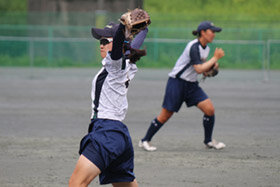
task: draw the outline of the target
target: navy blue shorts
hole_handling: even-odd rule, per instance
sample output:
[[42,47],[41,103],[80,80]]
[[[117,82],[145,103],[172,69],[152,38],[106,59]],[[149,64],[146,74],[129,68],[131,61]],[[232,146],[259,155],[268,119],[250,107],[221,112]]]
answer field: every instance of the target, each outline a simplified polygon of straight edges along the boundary
[[188,108],[189,107],[196,105],[200,102],[206,100],[208,97],[206,93],[199,87],[198,82],[189,82],[181,79],[173,78],[169,77],[166,88],[165,93],[164,99],[162,107],[170,111],[177,112],[178,112],[183,102],[185,102]]
[[122,122],[114,120],[102,119],[94,119],[90,125],[90,131],[81,141],[79,153],[83,155],[93,163],[101,170],[101,174],[99,176],[100,184],[106,184],[118,182],[132,182],[135,178],[133,171],[134,167],[134,152],[131,140],[130,135],[126,126]]

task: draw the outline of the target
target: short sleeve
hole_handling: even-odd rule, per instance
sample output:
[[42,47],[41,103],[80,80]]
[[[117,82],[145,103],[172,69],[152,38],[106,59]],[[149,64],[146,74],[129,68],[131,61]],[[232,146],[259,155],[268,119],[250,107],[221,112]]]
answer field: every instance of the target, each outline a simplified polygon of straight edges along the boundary
[[200,56],[198,45],[193,45],[190,50],[190,63],[191,65],[202,64],[202,62]]

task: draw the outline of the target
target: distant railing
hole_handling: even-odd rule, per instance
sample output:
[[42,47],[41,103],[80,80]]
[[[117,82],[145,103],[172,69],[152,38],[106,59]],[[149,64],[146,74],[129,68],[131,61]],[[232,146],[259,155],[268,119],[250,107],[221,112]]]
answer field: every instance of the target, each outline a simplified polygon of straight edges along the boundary
[[[97,41],[91,37],[91,26],[51,25],[26,25],[0,25],[0,66],[62,67],[77,66],[75,67],[100,66],[101,58],[99,52],[99,45]],[[222,59],[220,64],[221,68],[234,69],[262,69],[264,73],[264,79],[268,79],[267,72],[272,69],[280,69],[280,29],[274,28],[270,29],[266,28],[223,28],[222,33],[217,33],[214,42],[209,45],[211,49],[209,57],[213,55],[215,47],[220,47],[225,50],[226,56]],[[140,67],[150,67],[161,68],[163,67],[172,68],[184,49],[188,41],[193,40],[192,31],[192,27],[167,28],[151,27],[143,46],[147,49],[147,56],[141,59]]]
[[[47,53],[48,59],[52,59],[53,50],[53,43],[63,42],[64,43],[87,43],[92,44],[97,42],[91,38],[75,38],[53,37],[52,38],[46,37],[27,37],[7,36],[0,36],[0,42],[7,42],[11,41],[16,42],[25,42],[29,44],[28,50],[29,52],[30,66],[34,65],[34,42],[44,42],[49,44]],[[262,51],[261,55],[262,61],[262,69],[269,70],[270,68],[271,44],[280,44],[280,40],[269,40],[265,41],[251,40],[215,40],[212,45],[219,44],[225,44],[242,46],[243,45],[256,45],[260,46]],[[154,55],[153,59],[157,60],[160,53],[159,49],[159,45],[165,44],[186,44],[189,40],[184,39],[162,38],[146,38],[145,43],[149,44],[153,44],[154,49],[153,55]],[[3,54],[0,53],[0,55],[4,55]],[[68,52],[71,53],[71,51]]]

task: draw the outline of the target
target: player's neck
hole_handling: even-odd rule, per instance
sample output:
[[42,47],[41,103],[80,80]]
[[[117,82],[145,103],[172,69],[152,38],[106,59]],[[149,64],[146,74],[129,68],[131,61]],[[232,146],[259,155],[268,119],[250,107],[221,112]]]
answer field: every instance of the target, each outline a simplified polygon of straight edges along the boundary
[[200,37],[199,40],[200,44],[204,47],[206,47],[207,43],[207,42],[204,38]]

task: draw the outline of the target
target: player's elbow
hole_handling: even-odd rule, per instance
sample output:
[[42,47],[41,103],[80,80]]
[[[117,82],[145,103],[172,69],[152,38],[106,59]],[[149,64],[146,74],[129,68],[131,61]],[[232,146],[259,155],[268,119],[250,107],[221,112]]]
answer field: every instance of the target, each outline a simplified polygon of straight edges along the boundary
[[204,72],[202,66],[200,65],[196,65],[195,64],[194,69],[196,72],[196,73],[200,74]]
[[196,70],[195,69],[196,73],[200,74],[204,72],[201,70]]

